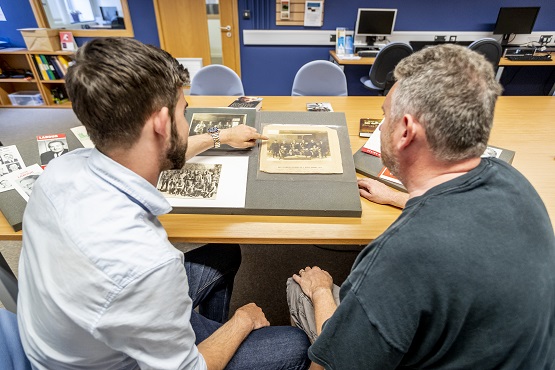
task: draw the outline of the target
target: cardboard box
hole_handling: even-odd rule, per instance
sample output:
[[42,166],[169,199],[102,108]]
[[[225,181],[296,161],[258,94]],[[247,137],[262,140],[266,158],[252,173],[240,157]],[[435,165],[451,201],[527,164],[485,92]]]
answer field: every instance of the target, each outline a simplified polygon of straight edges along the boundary
[[58,32],[58,30],[43,28],[29,28],[25,29],[19,29],[23,37],[28,50],[33,51],[60,51],[61,47]]

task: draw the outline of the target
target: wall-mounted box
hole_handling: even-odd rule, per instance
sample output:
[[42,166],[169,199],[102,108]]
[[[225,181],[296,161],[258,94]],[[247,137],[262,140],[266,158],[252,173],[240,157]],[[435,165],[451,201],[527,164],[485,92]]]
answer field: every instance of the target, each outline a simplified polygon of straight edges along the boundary
[[14,93],[8,94],[10,100],[13,105],[20,106],[32,106],[41,105],[45,104],[39,91],[20,91]]
[[23,37],[28,50],[33,51],[60,51],[61,47],[58,30],[43,28],[28,28],[26,29],[19,29]]

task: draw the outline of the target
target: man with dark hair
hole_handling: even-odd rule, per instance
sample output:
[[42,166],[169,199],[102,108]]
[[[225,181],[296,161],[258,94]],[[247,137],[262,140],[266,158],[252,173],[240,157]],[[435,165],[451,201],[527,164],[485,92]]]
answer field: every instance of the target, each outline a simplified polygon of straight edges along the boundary
[[510,165],[495,158],[480,158],[486,147],[492,126],[496,100],[501,91],[490,64],[483,56],[466,48],[454,45],[442,45],[420,51],[402,60],[395,69],[396,83],[385,99],[381,147],[382,161],[406,186],[410,198],[397,200],[404,211],[391,226],[360,253],[336,300],[331,275],[318,267],[303,268],[288,283],[288,295],[293,319],[309,333],[314,333],[308,355],[315,363],[329,369],[551,369],[555,367],[555,238],[552,225],[544,205],[530,183]]
[[173,247],[157,217],[170,211],[172,207],[155,187],[161,171],[182,168],[185,160],[220,143],[243,148],[254,146],[257,139],[264,139],[253,127],[243,126],[188,138],[188,125],[184,112],[187,105],[182,89],[186,77],[183,68],[166,52],[127,38],[94,39],[80,48],[66,77],[67,89],[76,115],[86,128],[97,148],[75,150],[51,162],[35,184],[24,215],[23,245],[19,271],[18,319],[23,347],[33,366],[38,369],[224,369],[275,369],[279,368],[302,369],[307,366],[307,339],[302,331],[291,327],[270,327],[261,309],[253,303],[243,306],[228,320],[229,303],[234,279],[241,260],[239,247],[231,245],[208,245],[184,254]]

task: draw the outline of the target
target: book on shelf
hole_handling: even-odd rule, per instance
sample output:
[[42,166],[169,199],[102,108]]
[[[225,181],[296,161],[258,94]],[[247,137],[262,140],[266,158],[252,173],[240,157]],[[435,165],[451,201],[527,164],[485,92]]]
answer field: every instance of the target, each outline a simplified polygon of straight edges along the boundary
[[307,103],[306,106],[307,111],[318,112],[333,112],[333,109],[331,103],[327,102],[315,102],[313,103]]
[[262,107],[262,102],[263,98],[259,97],[246,96],[243,96],[239,97],[231,103],[228,107],[233,108],[253,108],[257,110],[257,111],[261,109]]
[[380,124],[382,120],[383,119],[371,118],[361,118],[360,121],[359,132],[359,136],[362,137],[370,137],[372,133],[374,133],[377,128]]

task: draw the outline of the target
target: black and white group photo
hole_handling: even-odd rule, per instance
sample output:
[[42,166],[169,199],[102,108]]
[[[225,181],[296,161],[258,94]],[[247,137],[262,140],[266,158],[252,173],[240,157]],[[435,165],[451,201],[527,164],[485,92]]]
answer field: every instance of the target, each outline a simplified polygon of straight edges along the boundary
[[182,170],[172,170],[162,172],[158,181],[157,189],[166,196],[175,198],[216,199],[220,178],[222,168],[222,164],[209,164],[187,163]]
[[246,123],[246,114],[230,114],[208,113],[196,113],[192,115],[190,126],[190,135],[197,135],[207,133],[209,128],[216,127],[221,130],[234,127],[238,125]]
[[300,160],[323,159],[331,156],[328,136],[326,132],[289,132],[281,130],[279,134],[275,135],[270,135],[267,145],[268,157],[272,159],[281,160]]

